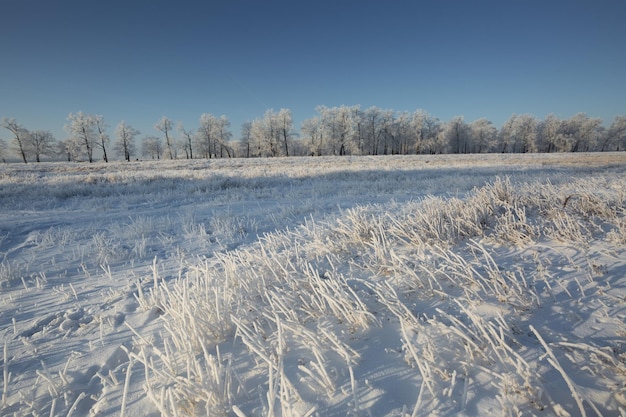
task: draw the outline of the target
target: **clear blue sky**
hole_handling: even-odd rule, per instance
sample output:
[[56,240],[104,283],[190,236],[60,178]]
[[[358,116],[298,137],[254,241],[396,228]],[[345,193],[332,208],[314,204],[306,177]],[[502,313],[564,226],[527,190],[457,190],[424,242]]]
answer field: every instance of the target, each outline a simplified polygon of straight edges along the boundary
[[14,117],[28,129],[50,129],[58,139],[65,139],[63,128],[69,112],[101,113],[112,128],[123,119],[146,135],[155,135],[154,124],[164,115],[194,129],[202,112],[228,116],[235,139],[239,137],[241,123],[261,117],[267,108],[291,108],[298,129],[302,120],[314,116],[316,106],[360,105],[411,111],[421,108],[444,120],[463,114],[468,122],[484,116],[499,126],[513,113],[531,113],[540,118],[551,112],[564,119],[580,111],[609,123],[617,115],[626,114],[626,0],[555,1],[481,1],[459,0],[393,1],[343,0],[289,1],[35,0],[3,0],[0,4],[0,117]]

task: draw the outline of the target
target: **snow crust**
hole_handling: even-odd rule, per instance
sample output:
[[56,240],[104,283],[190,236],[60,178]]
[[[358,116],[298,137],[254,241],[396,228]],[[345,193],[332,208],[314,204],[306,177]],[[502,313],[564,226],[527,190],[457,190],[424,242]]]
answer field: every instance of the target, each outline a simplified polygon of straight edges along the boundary
[[576,154],[343,157],[209,160],[79,164],[66,163],[0,165],[0,330],[3,374],[0,416],[88,416],[226,415],[231,416],[354,416],[626,415],[626,153]]

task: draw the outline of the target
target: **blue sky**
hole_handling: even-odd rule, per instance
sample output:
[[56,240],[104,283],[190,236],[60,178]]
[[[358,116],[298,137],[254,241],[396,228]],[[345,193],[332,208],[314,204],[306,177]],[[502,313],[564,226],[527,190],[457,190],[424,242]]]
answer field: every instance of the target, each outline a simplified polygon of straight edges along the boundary
[[626,115],[626,1],[471,1],[467,0],[393,1],[344,0],[288,1],[37,0],[2,0],[0,18],[0,117],[14,117],[28,129],[50,129],[58,139],[65,139],[63,128],[69,112],[102,114],[112,130],[122,119],[146,135],[157,135],[154,125],[163,115],[194,129],[202,112],[228,116],[235,139],[239,137],[241,123],[261,117],[267,108],[291,108],[298,129],[302,120],[316,115],[315,106],[360,105],[411,111],[421,108],[444,120],[463,114],[468,122],[484,116],[499,126],[513,113],[531,113],[542,119],[549,112],[565,119],[580,111],[609,123],[617,115]]

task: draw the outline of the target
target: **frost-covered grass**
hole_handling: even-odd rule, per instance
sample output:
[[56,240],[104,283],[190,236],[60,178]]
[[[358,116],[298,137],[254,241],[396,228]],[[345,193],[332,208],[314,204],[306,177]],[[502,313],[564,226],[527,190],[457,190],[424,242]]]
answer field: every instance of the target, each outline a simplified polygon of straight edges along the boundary
[[9,165],[0,167],[0,333],[3,339],[2,415],[246,415],[308,416],[545,415],[626,415],[626,154],[383,157],[153,162],[83,165],[75,164]]

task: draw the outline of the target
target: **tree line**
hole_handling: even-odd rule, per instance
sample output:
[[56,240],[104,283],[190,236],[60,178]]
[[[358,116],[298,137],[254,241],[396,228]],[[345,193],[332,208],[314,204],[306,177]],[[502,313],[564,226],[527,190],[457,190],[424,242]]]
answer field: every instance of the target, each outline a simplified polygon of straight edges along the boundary
[[109,126],[101,115],[69,113],[65,127],[67,138],[58,142],[50,131],[28,129],[12,118],[3,118],[0,124],[12,136],[7,140],[0,139],[0,159],[4,161],[11,156],[17,157],[25,163],[43,159],[92,162],[99,157],[108,162],[112,153],[126,161],[139,158],[164,159],[345,155],[433,154],[458,153],[494,153],[618,151],[626,149],[626,116],[617,116],[607,128],[602,120],[579,113],[567,119],[560,119],[551,113],[542,120],[528,114],[513,114],[499,129],[485,118],[466,123],[464,116],[457,116],[448,121],[443,121],[423,110],[412,112],[402,112],[374,107],[363,109],[358,106],[317,107],[315,116],[303,121],[298,132],[294,126],[291,111],[287,109],[267,110],[263,116],[242,125],[239,139],[234,140],[227,117],[205,113],[200,116],[197,128],[189,129],[164,116],[154,124],[155,134],[139,138],[140,132],[123,120],[115,127],[113,140],[108,134]]

